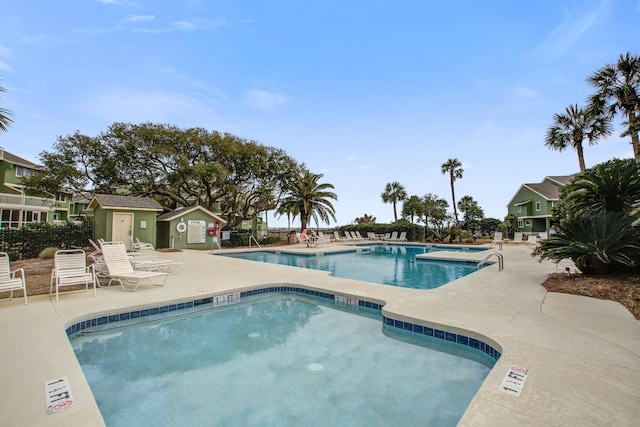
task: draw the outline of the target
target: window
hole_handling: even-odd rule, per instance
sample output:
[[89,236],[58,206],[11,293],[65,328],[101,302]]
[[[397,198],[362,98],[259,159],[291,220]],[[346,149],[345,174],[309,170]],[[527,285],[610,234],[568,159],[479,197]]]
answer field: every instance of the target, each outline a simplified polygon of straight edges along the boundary
[[531,225],[531,221],[532,220],[528,219],[525,221],[525,225],[527,226],[530,226]]
[[524,226],[524,221],[522,220],[518,220],[518,228],[523,228]]
[[63,202],[66,201],[66,195],[63,193],[58,193],[57,198],[56,197],[57,201]]
[[541,211],[541,202],[537,201],[536,203],[535,201],[535,210],[537,211]]
[[16,166],[16,176],[21,177],[31,177],[33,174],[33,170],[31,169],[19,166]]
[[557,201],[552,201],[552,207],[555,207],[553,208],[557,207],[559,202]]
[[522,213],[522,207],[523,206],[519,205],[517,207],[517,213]]

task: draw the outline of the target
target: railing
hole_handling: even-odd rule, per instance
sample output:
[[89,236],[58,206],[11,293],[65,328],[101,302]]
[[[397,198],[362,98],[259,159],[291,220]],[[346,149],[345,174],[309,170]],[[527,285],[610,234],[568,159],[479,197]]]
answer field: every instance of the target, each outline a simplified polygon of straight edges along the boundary
[[251,241],[253,240],[258,247],[259,248],[261,249],[261,247],[260,245],[253,235],[250,235],[249,238],[249,247],[251,247]]
[[478,269],[482,267],[489,259],[490,258],[495,255],[497,257],[498,261],[498,270],[501,271],[504,269],[504,258],[502,254],[495,252],[496,253],[491,253],[489,254],[482,260],[477,263],[477,267]]
[[0,195],[0,205],[11,206],[33,206],[46,207],[50,208],[54,206],[58,207],[65,206],[63,203],[59,202],[54,203],[53,199],[41,198],[37,197],[25,196],[24,197],[17,195],[15,196],[3,194],[4,195]]

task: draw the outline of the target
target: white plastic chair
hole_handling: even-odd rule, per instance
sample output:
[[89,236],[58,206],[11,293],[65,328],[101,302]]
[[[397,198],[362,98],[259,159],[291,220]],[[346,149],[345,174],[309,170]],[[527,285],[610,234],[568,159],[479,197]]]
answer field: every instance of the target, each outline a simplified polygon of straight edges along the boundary
[[[135,270],[132,265],[124,243],[120,242],[102,242],[101,249],[108,272],[109,281],[107,287],[114,282],[119,282],[123,290],[130,291],[136,291],[139,284],[144,280],[149,280],[150,284],[157,286],[164,286],[168,277],[168,273],[164,272]],[[160,283],[156,283],[153,278],[161,278],[165,279]],[[125,283],[134,285],[133,288],[125,286]]]
[[24,269],[20,268],[13,271],[10,270],[10,260],[8,254],[4,252],[0,252],[0,292],[10,291],[10,295],[9,300],[12,300],[14,290],[23,290],[25,305],[28,303],[27,298],[26,280],[25,279]]
[[55,253],[54,258],[54,268],[52,271],[50,287],[50,295],[52,292],[55,283],[56,302],[59,302],[59,293],[60,287],[81,285],[85,284],[85,291],[87,291],[89,284],[93,284],[95,298],[96,294],[96,289],[97,279],[93,263],[87,266],[86,261],[86,254],[83,250],[77,249],[71,250],[60,250]]

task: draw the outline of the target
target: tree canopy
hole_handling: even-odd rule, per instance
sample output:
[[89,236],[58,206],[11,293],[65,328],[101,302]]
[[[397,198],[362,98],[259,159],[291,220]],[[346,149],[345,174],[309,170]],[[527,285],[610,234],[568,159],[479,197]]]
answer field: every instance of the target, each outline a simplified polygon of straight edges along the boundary
[[297,170],[298,164],[282,150],[264,145],[229,134],[197,128],[181,129],[171,125],[146,123],[140,124],[114,123],[105,131],[94,137],[84,135],[79,132],[58,138],[51,152],[44,151],[39,155],[43,168],[24,182],[28,188],[53,193],[63,187],[77,192],[86,190],[109,193],[119,192],[136,196],[151,196],[168,208],[199,204],[207,209],[221,213],[231,227],[261,211],[276,208],[286,189],[291,188],[292,172]]

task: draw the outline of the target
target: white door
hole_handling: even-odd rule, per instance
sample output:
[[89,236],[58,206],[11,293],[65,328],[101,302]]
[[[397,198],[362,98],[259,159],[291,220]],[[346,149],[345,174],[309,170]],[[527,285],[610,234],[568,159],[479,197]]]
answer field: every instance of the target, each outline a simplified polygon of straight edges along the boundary
[[112,236],[111,241],[120,241],[124,243],[128,251],[131,249],[132,228],[133,220],[133,213],[123,213],[113,212]]

